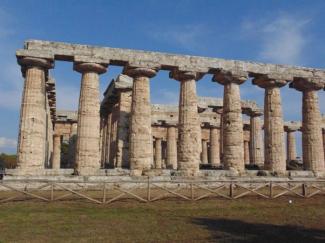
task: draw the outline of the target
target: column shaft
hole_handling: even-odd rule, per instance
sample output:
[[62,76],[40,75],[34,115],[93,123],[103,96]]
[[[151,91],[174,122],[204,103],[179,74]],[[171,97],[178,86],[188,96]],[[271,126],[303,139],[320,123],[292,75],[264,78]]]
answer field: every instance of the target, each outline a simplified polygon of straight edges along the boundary
[[161,145],[162,139],[160,138],[156,138],[155,141],[155,168],[157,169],[161,169],[162,167],[162,143]]
[[293,131],[287,131],[287,163],[288,163],[293,160],[296,160],[297,155],[296,152],[296,143],[295,132]]
[[211,128],[210,131],[210,162],[213,168],[214,167],[220,165],[220,146],[219,142],[220,136],[220,132],[218,128]]
[[80,175],[90,175],[95,174],[98,169],[100,169],[100,117],[99,94],[99,73],[102,73],[106,71],[105,67],[99,64],[87,63],[76,64],[74,69],[82,73],[81,86],[79,102],[78,117],[77,140],[76,163],[76,169]]
[[149,77],[141,76],[137,76],[134,78],[133,85],[131,113],[130,136],[129,152],[130,158],[130,167],[132,171],[133,175],[142,175],[143,171],[150,170],[152,162],[152,155],[151,120],[151,111],[150,94],[150,90]]
[[22,99],[20,119],[19,136],[17,156],[18,156],[18,167],[22,172],[26,172],[36,174],[38,170],[44,169],[44,165],[46,160],[45,148],[46,144],[46,115],[45,76],[45,70],[37,67],[28,67],[26,71],[26,75]]
[[242,112],[241,108],[240,91],[239,85],[235,83],[225,83],[224,86],[224,91],[223,114],[223,161],[226,168],[232,168],[238,171],[244,171],[244,154],[243,131]]
[[319,108],[317,90],[304,90],[303,93],[303,107],[302,132],[303,154],[303,161],[305,169],[309,170],[318,171],[324,171],[324,156],[322,136],[322,130],[321,126],[322,122],[321,116]]
[[249,145],[249,141],[245,140],[244,141],[244,159],[245,165],[246,165],[250,164],[250,160]]
[[53,150],[52,165],[52,169],[59,170],[61,166],[60,167],[61,159],[61,136],[57,134],[54,134],[53,139]]
[[284,136],[284,131],[283,120],[281,99],[280,92],[280,88],[272,86],[272,87],[265,87],[264,113],[265,145],[265,169],[267,169],[283,173],[286,171],[285,155]]
[[132,92],[130,91],[126,91],[124,92],[120,92],[119,99],[119,107],[118,112],[119,112],[117,128],[117,144],[116,161],[117,167],[128,167],[129,165],[129,157],[128,159],[129,149],[128,139],[129,133],[129,119],[131,110],[132,96]]
[[262,137],[261,130],[260,117],[256,116],[251,116],[250,119],[250,159],[251,163],[256,165],[260,165],[263,163],[263,159],[262,156],[263,156],[262,149]]
[[177,151],[176,134],[176,128],[172,126],[169,126],[167,129],[167,168],[177,169]]
[[186,79],[180,81],[180,88],[179,111],[179,129],[178,133],[179,139],[177,152],[178,154],[178,169],[182,171],[186,175],[195,175],[199,170],[200,157],[201,139],[201,130],[199,117],[197,107],[196,84],[195,79]]
[[205,140],[202,140],[202,150],[201,159],[201,163],[206,164],[208,164],[208,147],[207,142],[209,141]]

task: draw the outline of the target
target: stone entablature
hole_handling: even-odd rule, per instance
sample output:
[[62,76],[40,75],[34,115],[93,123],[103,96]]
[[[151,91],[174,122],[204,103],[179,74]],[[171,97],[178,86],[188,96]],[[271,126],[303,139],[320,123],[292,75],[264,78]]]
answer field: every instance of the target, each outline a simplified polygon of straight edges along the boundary
[[271,79],[280,79],[293,81],[295,77],[305,78],[317,83],[321,83],[324,89],[325,70],[311,68],[290,66],[289,65],[267,64],[255,62],[232,60],[228,60],[217,58],[212,58],[196,56],[180,55],[165,53],[126,49],[104,47],[56,42],[37,40],[30,40],[25,42],[24,48],[16,52],[17,57],[32,57],[66,61],[104,63],[112,65],[125,66],[125,65],[147,67],[158,66],[162,70],[171,70],[175,69],[203,73],[214,73],[214,71],[220,69],[230,71],[234,74],[239,75],[249,75],[253,77],[264,75]]

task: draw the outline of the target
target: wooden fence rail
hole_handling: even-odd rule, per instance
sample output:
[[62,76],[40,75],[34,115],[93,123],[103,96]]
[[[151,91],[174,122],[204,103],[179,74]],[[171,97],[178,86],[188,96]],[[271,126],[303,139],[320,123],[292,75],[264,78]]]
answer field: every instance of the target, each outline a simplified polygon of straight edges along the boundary
[[197,201],[209,198],[219,198],[231,200],[249,196],[253,196],[268,199],[272,199],[285,196],[307,198],[317,195],[325,195],[325,180],[309,181],[239,181],[234,180],[230,181],[220,181],[222,180],[210,181],[195,180],[187,181],[156,181],[149,178],[147,180],[119,182],[84,182],[62,181],[38,181],[34,180],[24,181],[0,181],[0,203],[13,201],[32,200],[38,200],[46,202],[50,202],[66,200],[83,200],[94,203],[101,204],[107,204],[119,201],[132,199],[137,201],[147,203],[167,199],[176,199],[188,201]]

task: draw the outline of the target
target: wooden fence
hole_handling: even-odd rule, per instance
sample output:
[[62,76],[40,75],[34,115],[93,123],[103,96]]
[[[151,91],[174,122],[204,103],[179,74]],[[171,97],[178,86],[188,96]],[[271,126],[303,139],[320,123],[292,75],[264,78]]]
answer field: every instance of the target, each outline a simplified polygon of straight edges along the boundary
[[149,179],[145,180],[120,182],[84,182],[62,181],[37,181],[33,180],[27,181],[0,181],[0,203],[13,201],[32,200],[38,200],[46,202],[52,202],[66,200],[82,200],[94,203],[103,204],[107,204],[118,201],[123,201],[132,199],[137,201],[147,203],[167,199],[178,199],[188,201],[199,201],[208,198],[221,198],[231,200],[251,196],[267,199],[272,199],[284,196],[306,198],[310,198],[316,195],[325,195],[325,180],[309,181],[241,181],[237,180],[229,181],[204,181],[200,180],[180,181],[157,181]]

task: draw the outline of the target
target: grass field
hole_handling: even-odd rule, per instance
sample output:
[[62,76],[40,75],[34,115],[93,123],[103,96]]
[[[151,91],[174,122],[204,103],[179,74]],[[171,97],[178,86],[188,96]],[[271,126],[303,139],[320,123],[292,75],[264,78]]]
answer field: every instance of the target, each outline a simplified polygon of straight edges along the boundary
[[[27,202],[13,202],[0,205],[0,242],[280,242],[325,242],[325,196],[319,196],[308,199],[302,199],[285,197],[273,200],[257,199],[253,197],[236,200],[209,199],[196,202],[172,201],[162,201],[151,203],[142,203],[131,201],[118,202],[107,205],[97,205],[78,201],[47,203],[33,201]],[[289,199],[294,200],[290,205]]]

